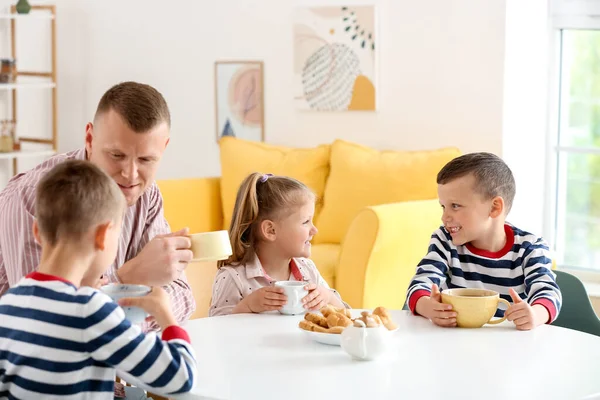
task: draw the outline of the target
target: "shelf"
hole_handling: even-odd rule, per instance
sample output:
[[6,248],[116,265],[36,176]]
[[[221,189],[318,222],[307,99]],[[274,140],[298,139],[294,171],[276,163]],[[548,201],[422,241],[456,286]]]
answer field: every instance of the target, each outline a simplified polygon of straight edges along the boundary
[[0,160],[5,159],[17,159],[31,157],[45,157],[54,155],[57,153],[53,150],[21,150],[21,151],[2,153],[4,152],[0,152]]
[[13,19],[17,20],[26,19],[39,19],[50,20],[54,19],[54,15],[50,14],[39,13],[21,14],[9,14],[3,13],[5,14],[0,14],[0,20],[8,20]]
[[31,88],[50,89],[55,88],[56,84],[52,82],[25,82],[21,83],[0,83],[0,90],[10,90],[22,88]]
[[[35,163],[48,158],[56,154],[58,134],[57,121],[57,94],[56,70],[57,60],[56,51],[57,47],[56,36],[56,4],[32,4],[30,12],[26,14],[20,14],[16,12],[16,0],[12,0],[0,8],[0,26],[5,32],[0,33],[0,37],[7,45],[0,56],[20,59],[16,54],[22,54],[21,46],[27,46],[29,41],[23,42],[18,40],[21,23],[24,27],[34,24],[49,31],[50,70],[42,71],[13,69],[15,78],[14,82],[0,83],[0,103],[7,103],[11,106],[3,113],[3,117],[14,121],[19,126],[23,126],[19,118],[36,119],[37,113],[19,114],[19,101],[21,94],[51,100],[50,104],[39,104],[45,108],[51,104],[51,118],[48,125],[51,130],[51,135],[45,134],[45,138],[17,136],[21,144],[21,150],[4,153],[0,153],[0,176],[13,176],[28,167],[30,163]],[[39,127],[31,128],[39,131],[46,122],[40,120]],[[49,34],[39,32],[40,39],[47,39]],[[34,46],[32,41],[28,46]],[[11,55],[5,54],[8,50]],[[7,175],[3,172],[8,169]],[[30,50],[36,50],[35,46]]]

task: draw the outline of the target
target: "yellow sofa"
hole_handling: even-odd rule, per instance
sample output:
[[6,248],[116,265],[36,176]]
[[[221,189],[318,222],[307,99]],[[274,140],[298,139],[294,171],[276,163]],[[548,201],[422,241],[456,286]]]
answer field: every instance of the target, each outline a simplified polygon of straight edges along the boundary
[[[340,140],[310,149],[300,149],[245,141],[233,138],[224,138],[220,142],[222,176],[218,178],[202,178],[157,181],[164,199],[165,215],[173,231],[188,226],[191,233],[224,229],[228,227],[238,186],[246,175],[255,171],[291,176],[304,182],[315,192],[319,200],[314,219],[319,232],[314,239],[312,258],[325,279],[353,308],[371,308],[381,305],[394,309],[401,308],[405,300],[405,292],[416,265],[426,252],[431,233],[439,226],[441,214],[436,191],[436,174],[445,163],[460,154],[459,149],[453,148],[413,152],[379,151]],[[210,290],[216,269],[214,264],[188,266],[187,275],[192,283],[199,308],[195,316],[205,316],[210,298]]]

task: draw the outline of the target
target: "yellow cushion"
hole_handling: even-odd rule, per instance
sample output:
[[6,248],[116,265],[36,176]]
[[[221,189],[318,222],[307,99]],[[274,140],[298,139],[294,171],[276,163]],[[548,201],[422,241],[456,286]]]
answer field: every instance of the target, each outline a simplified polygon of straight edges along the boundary
[[169,224],[172,231],[176,231],[185,227],[189,228],[190,233],[213,231],[221,228],[223,220],[220,196],[219,178],[197,178],[193,179],[183,179],[161,180],[156,182],[163,196],[164,212],[165,217]]
[[321,275],[331,288],[335,288],[335,271],[338,265],[341,250],[341,246],[337,244],[316,244],[312,246],[312,254],[310,258],[315,264]]
[[319,232],[315,238],[320,243],[340,243],[344,236],[352,220],[363,207],[396,202],[431,199],[437,198],[436,175],[446,163],[460,154],[458,148],[447,148],[425,151],[379,151],[356,144],[336,139],[331,148],[330,172],[323,200],[323,206],[317,224]]
[[219,141],[221,164],[221,195],[224,218],[224,227],[228,230],[231,219],[238,189],[243,179],[253,172],[271,173],[277,175],[283,175],[292,177],[301,181],[314,191],[318,198],[322,198],[326,181],[329,171],[330,145],[322,145],[315,148],[294,148],[270,145],[264,143],[247,141],[225,136]]

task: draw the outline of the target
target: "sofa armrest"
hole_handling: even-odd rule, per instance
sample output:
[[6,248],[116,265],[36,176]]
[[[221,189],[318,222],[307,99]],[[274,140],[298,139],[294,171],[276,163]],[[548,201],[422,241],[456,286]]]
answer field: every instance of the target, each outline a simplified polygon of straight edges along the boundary
[[188,226],[190,233],[213,231],[223,229],[223,213],[220,192],[220,178],[194,178],[190,179],[183,179],[161,180],[156,182],[163,196],[165,216],[173,232]]
[[426,255],[429,241],[432,233],[440,225],[441,211],[438,199],[408,202],[403,202],[367,207],[360,211],[351,224],[342,243],[340,258],[335,277],[336,288],[340,293],[345,301],[355,308],[372,308],[383,306],[392,309],[402,309],[405,300],[406,290],[420,260]]

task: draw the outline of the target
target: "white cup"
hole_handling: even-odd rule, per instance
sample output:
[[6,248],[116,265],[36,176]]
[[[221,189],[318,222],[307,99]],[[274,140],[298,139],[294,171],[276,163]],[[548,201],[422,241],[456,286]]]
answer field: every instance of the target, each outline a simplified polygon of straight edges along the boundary
[[[147,295],[151,290],[150,286],[130,284],[109,284],[101,287],[101,291],[108,295],[113,301],[118,302],[118,299],[130,297],[141,297]],[[148,315],[144,310],[138,307],[122,307],[124,311],[126,319],[127,319],[133,324],[138,324],[143,322]]]
[[214,261],[227,259],[232,253],[231,243],[230,242],[228,233],[225,229],[218,231],[197,233],[189,235],[191,242],[191,250],[193,253],[193,257],[192,261]]
[[302,314],[306,311],[301,300],[309,293],[305,288],[308,284],[308,282],[296,281],[278,281],[273,285],[283,288],[284,293],[287,297],[287,302],[279,311],[281,314],[290,315]]

